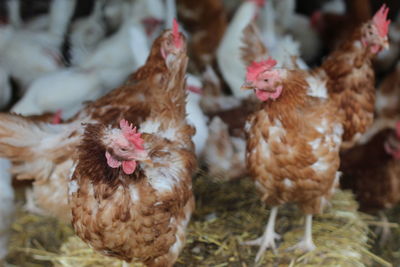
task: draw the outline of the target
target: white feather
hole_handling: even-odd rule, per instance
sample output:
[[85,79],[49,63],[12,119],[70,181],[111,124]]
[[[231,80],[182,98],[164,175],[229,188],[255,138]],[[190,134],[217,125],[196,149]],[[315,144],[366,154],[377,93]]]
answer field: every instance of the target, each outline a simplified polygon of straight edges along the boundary
[[76,0],[53,0],[50,7],[50,18],[49,33],[55,36],[63,37],[67,30],[68,25],[71,18],[75,9]]
[[[201,154],[203,150],[208,137],[207,118],[200,107],[200,103],[201,95],[189,91],[187,99],[186,108],[188,122],[193,125],[196,129],[196,133],[193,137],[193,141],[195,145],[195,150],[197,157]],[[188,74],[187,83],[188,86],[195,86],[202,89],[202,84],[200,80],[192,75]]]
[[68,119],[81,109],[84,101],[94,100],[118,86],[124,81],[132,70],[125,68],[116,69],[112,68],[86,69],[75,67],[48,74],[36,80],[29,88],[26,94],[13,106],[12,111],[19,114],[26,115],[39,115],[45,112],[54,112],[58,110],[62,110],[62,115],[63,119]]
[[243,83],[245,78],[246,68],[245,64],[241,61],[241,53],[243,30],[253,19],[256,13],[258,8],[254,2],[245,0],[236,12],[227,29],[217,50],[217,61],[223,77],[228,84],[232,92],[237,97],[242,98],[246,98],[252,93],[247,90],[240,90],[240,88]]
[[97,46],[99,42],[103,39],[106,33],[106,26],[103,21],[102,16],[102,6],[104,5],[104,1],[97,0],[95,6],[91,15],[87,17],[76,20],[71,27],[70,42],[71,47],[70,52],[71,59],[70,60],[72,65],[78,65],[84,61],[94,50]]
[[21,89],[28,87],[31,82],[42,75],[57,70],[60,66],[58,61],[59,49],[59,40],[55,39],[46,32],[34,32],[23,30],[19,30],[17,31],[8,26],[0,27],[0,59],[1,65],[24,87]]

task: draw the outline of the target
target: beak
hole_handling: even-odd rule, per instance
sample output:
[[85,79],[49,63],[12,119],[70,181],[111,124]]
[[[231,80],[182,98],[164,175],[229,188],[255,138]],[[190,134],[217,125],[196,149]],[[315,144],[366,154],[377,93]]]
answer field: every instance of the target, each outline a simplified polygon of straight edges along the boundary
[[254,89],[254,85],[253,87],[252,84],[248,82],[245,82],[241,87],[240,89],[243,90],[247,90]]

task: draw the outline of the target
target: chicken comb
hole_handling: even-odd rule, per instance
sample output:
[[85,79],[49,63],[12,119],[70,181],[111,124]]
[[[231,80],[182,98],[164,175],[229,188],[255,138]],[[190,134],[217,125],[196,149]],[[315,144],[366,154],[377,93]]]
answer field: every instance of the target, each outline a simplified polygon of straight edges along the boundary
[[142,150],[144,149],[143,145],[144,141],[141,137],[141,133],[138,133],[136,127],[135,127],[126,120],[124,119],[123,118],[120,122],[120,127],[125,138],[129,141],[137,147],[135,148]]
[[255,62],[255,61],[250,65],[247,67],[246,80],[249,81],[255,81],[257,77],[260,73],[265,71],[270,70],[277,64],[277,61],[273,59],[271,57],[266,60],[258,62]]
[[396,124],[396,132],[397,138],[399,138],[400,140],[400,122],[399,120]]
[[372,20],[374,22],[373,23],[377,29],[379,34],[381,37],[385,37],[388,33],[389,25],[391,21],[386,19],[389,11],[389,9],[384,3],[381,8],[377,11]]
[[172,28],[174,42],[174,46],[177,48],[181,48],[182,44],[182,40],[180,36],[179,29],[179,25],[176,19],[174,19],[173,22],[173,30]]

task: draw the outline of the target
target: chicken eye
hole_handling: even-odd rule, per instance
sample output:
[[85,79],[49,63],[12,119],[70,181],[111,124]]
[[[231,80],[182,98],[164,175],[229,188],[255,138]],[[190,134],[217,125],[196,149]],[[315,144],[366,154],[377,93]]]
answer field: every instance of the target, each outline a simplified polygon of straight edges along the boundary
[[264,82],[268,82],[270,80],[268,79],[264,79]]

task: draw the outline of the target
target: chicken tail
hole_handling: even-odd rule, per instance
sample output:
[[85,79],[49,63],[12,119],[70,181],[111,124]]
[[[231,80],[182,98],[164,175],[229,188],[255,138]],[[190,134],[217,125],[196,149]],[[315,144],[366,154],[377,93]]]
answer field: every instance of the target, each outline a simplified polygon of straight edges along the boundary
[[37,122],[31,119],[19,115],[3,113],[0,113],[0,157],[8,158],[13,164],[11,171],[19,179],[33,179],[39,177],[49,177],[56,163],[61,163],[63,158],[67,158],[66,154],[71,152],[72,147],[71,144],[78,141],[77,135],[75,138],[73,127],[70,125],[64,125],[60,124],[54,125],[47,123]]

